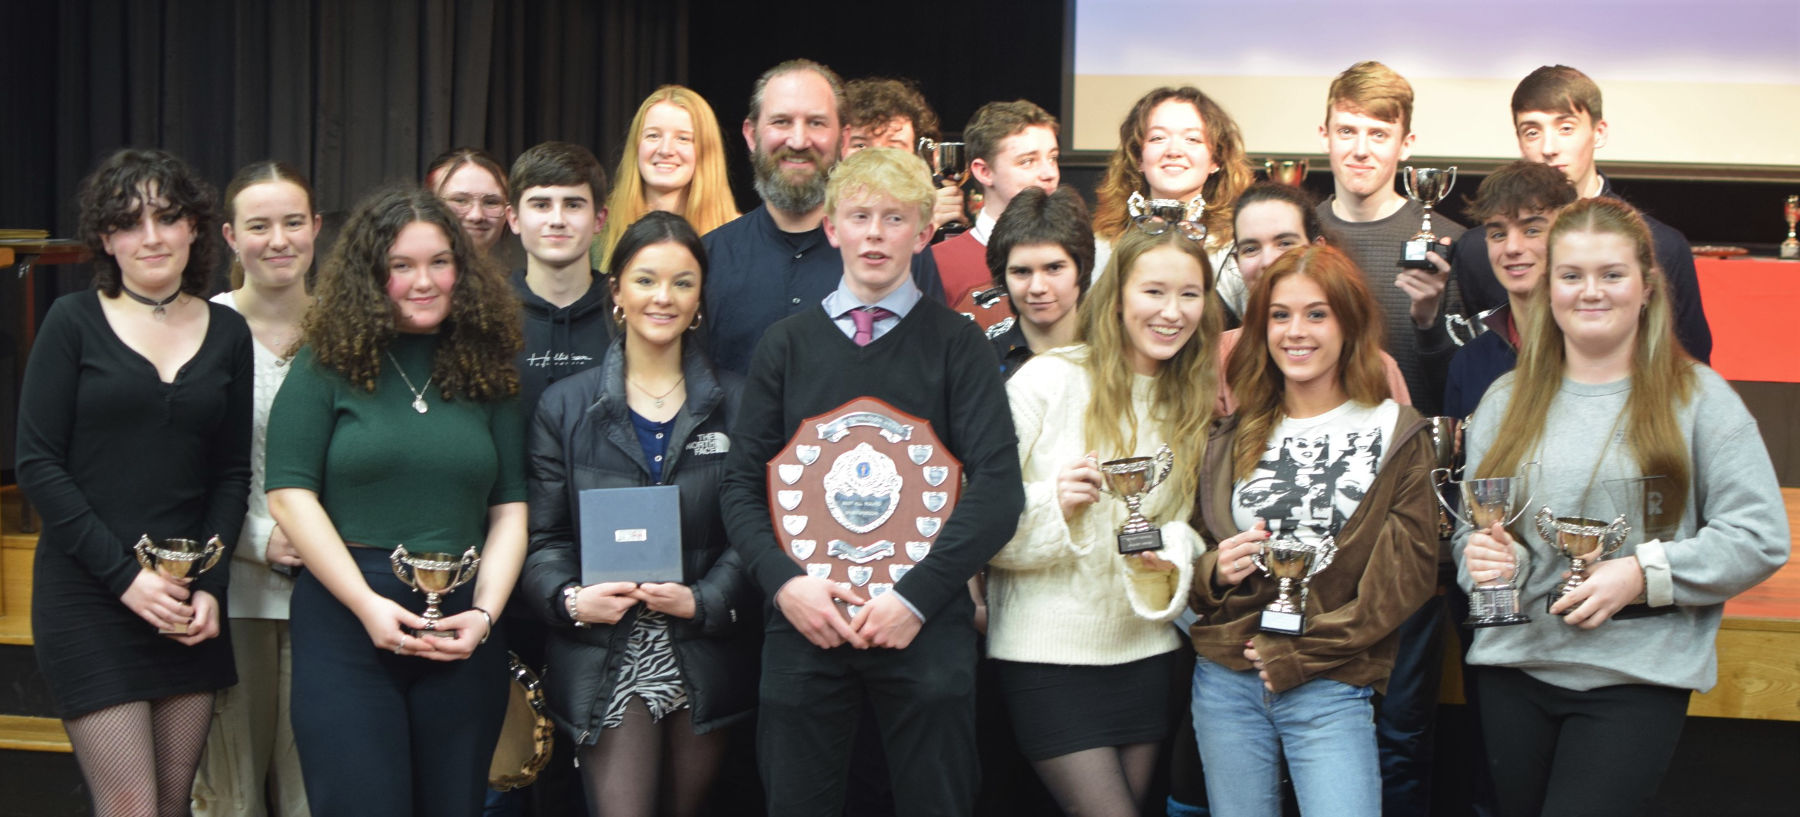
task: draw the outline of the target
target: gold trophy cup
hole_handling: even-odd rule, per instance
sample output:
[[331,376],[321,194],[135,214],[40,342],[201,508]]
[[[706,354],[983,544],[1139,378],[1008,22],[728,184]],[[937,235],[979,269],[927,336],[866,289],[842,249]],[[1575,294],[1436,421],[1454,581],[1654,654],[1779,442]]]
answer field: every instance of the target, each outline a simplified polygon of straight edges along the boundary
[[428,621],[424,630],[414,632],[420,636],[452,637],[452,633],[435,629],[442,615],[439,605],[443,596],[474,578],[480,559],[472,546],[457,558],[435,553],[410,554],[402,544],[391,553],[390,560],[395,575],[404,583],[427,596],[427,607],[422,616]]
[[[144,533],[134,546],[135,556],[142,567],[184,584],[215,566],[224,552],[224,547],[219,536],[214,535],[203,543],[193,539],[177,538],[154,540]],[[161,634],[183,635],[189,632],[189,623],[176,623],[172,628],[158,630]]]

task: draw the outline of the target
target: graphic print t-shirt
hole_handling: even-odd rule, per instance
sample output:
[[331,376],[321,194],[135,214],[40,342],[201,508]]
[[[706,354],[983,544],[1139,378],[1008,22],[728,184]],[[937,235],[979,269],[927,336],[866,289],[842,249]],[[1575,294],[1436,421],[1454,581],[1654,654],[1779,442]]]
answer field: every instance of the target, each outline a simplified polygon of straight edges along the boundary
[[1288,418],[1274,428],[1262,457],[1248,479],[1234,485],[1232,504],[1234,519],[1240,530],[1249,530],[1257,519],[1266,520],[1270,532],[1287,532],[1307,543],[1335,535],[1360,503],[1373,479],[1397,424],[1398,406],[1392,399],[1373,406],[1348,401],[1327,413],[1303,419]]

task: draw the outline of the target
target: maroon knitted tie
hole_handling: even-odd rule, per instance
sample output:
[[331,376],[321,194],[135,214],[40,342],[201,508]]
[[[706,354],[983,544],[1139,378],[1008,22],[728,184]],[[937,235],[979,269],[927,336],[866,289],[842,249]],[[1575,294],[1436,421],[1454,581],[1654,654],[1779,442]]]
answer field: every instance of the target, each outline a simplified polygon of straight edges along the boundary
[[894,316],[893,311],[877,306],[858,308],[851,310],[849,314],[854,324],[855,329],[853,340],[859,347],[868,345],[873,339],[873,326],[876,321]]

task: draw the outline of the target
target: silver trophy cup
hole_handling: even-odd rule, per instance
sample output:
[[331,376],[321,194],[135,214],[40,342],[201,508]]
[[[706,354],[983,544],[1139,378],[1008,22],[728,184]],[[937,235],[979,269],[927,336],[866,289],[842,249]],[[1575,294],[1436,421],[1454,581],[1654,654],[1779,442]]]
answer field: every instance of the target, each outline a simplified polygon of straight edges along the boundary
[[391,553],[390,561],[394,573],[401,581],[427,597],[427,607],[423,614],[428,623],[423,631],[415,631],[414,635],[444,637],[452,637],[452,633],[435,629],[442,615],[439,605],[443,596],[473,579],[480,562],[476,550],[471,546],[459,558],[435,553],[410,554],[402,544]]
[[1553,606],[1560,598],[1576,589],[1585,581],[1587,566],[1617,552],[1632,529],[1623,514],[1610,522],[1583,517],[1557,517],[1546,505],[1536,513],[1535,522],[1540,534],[1553,550],[1570,560],[1570,575],[1559,588],[1550,595],[1547,606]]
[[[966,143],[938,141],[925,137],[919,137],[916,153],[926,161],[931,170],[938,178],[960,186],[967,177],[969,161]],[[944,224],[942,231],[947,234],[959,233],[967,230],[969,226],[960,219]]]
[[1262,552],[1252,558],[1258,569],[1278,582],[1277,598],[1264,608],[1259,623],[1261,631],[1289,635],[1298,635],[1304,632],[1306,624],[1305,609],[1310,579],[1330,565],[1337,551],[1334,537],[1326,536],[1314,541],[1304,541],[1295,536],[1293,528],[1281,529],[1274,519],[1270,523],[1271,538],[1266,541]]
[[1125,458],[1100,463],[1106,491],[1123,499],[1129,511],[1127,519],[1118,532],[1118,547],[1120,554],[1162,549],[1163,545],[1161,530],[1141,514],[1140,507],[1143,496],[1165,480],[1171,471],[1174,459],[1172,451],[1167,445],[1162,445],[1154,456]]
[[[1531,503],[1530,497],[1519,498],[1525,491],[1525,479],[1517,476],[1456,481],[1449,479],[1447,469],[1436,469],[1433,477],[1441,477],[1439,487],[1452,487],[1459,497],[1462,510],[1457,510],[1445,497],[1441,489],[1435,492],[1441,509],[1477,530],[1487,531],[1497,522],[1504,527],[1515,523]],[[1518,587],[1509,580],[1496,578],[1476,585],[1470,595],[1470,617],[1466,625],[1476,628],[1522,624],[1530,620],[1521,607]]]
[[1402,175],[1405,192],[1408,197],[1421,203],[1424,209],[1421,230],[1404,243],[1399,266],[1405,268],[1433,270],[1433,266],[1426,257],[1426,252],[1433,249],[1437,239],[1431,228],[1431,219],[1433,208],[1448,195],[1455,183],[1458,170],[1454,165],[1446,169],[1432,168],[1415,168],[1409,165],[1404,168]]

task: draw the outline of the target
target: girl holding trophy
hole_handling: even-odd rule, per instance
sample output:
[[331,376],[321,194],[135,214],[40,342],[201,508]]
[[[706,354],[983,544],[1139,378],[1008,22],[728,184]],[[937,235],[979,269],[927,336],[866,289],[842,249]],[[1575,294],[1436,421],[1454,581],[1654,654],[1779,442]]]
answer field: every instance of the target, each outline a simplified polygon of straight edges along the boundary
[[[1151,780],[1160,743],[1177,719],[1175,666],[1181,638],[1169,623],[1184,609],[1198,537],[1186,522],[1214,400],[1219,308],[1212,296],[1212,271],[1203,246],[1177,229],[1153,233],[1131,228],[1120,239],[1114,270],[1100,277],[1080,307],[1081,343],[1035,355],[1008,382],[1008,395],[1019,436],[1027,503],[1015,535],[988,565],[989,650],[1023,750],[1064,811],[1081,814],[1136,814]],[[1156,485],[1158,473],[1149,474],[1140,507],[1162,539],[1160,549],[1127,555],[1123,551],[1143,533],[1121,533],[1131,489],[1107,482],[1100,459],[1149,458],[1161,451],[1167,459],[1159,467],[1168,484]],[[1120,494],[1101,503],[1103,485]]]
[[305,560],[290,603],[294,666],[291,717],[314,815],[477,815],[482,811],[487,772],[507,702],[505,644],[488,638],[526,555],[526,521],[523,425],[516,405],[520,310],[511,290],[442,203],[428,191],[394,188],[377,192],[356,207],[322,270],[298,354],[271,410],[266,480],[272,515]]
[[[32,348],[18,407],[18,482],[45,522],[35,554],[31,617],[35,654],[99,815],[185,815],[216,692],[237,681],[222,611],[228,573],[214,567],[240,534],[249,490],[252,382],[250,332],[236,312],[207,300],[216,216],[213,192],[185,162],[163,151],[126,149],[111,155],[81,183],[79,232],[95,257],[94,289],[64,295],[50,308]],[[177,549],[205,555],[187,565],[157,561]],[[188,547],[213,537],[204,551]]]
[[[1714,641],[1725,601],[1775,572],[1788,558],[1789,529],[1775,474],[1754,420],[1725,379],[1688,357],[1672,333],[1670,302],[1646,224],[1630,206],[1611,199],[1585,199],[1562,211],[1549,233],[1548,276],[1532,290],[1517,368],[1492,384],[1467,428],[1468,471],[1480,478],[1514,475],[1533,460],[1531,491],[1542,523],[1471,531],[1465,524],[1458,535],[1460,579],[1466,588],[1502,579],[1518,587],[1525,608],[1538,607],[1525,625],[1478,629],[1467,662],[1475,668],[1480,714],[1502,814],[1642,814],[1672,759],[1692,690],[1706,691],[1717,680]],[[1570,544],[1591,531],[1589,543],[1618,552],[1583,568],[1566,559],[1594,560],[1594,549]]]
[[1379,815],[1381,787],[1370,697],[1384,686],[1395,652],[1396,629],[1432,593],[1436,569],[1436,514],[1429,473],[1434,461],[1422,417],[1391,399],[1380,353],[1380,315],[1360,271],[1341,250],[1317,244],[1289,250],[1262,274],[1250,292],[1241,339],[1228,363],[1239,412],[1216,426],[1208,445],[1197,504],[1213,547],[1196,561],[1193,600],[1201,619],[1191,630],[1196,661],[1192,707],[1211,809],[1218,815],[1279,815],[1280,763],[1285,755],[1303,814]]
[[1242,136],[1233,118],[1215,101],[1197,88],[1185,86],[1155,88],[1137,101],[1119,128],[1119,141],[1097,190],[1095,275],[1103,273],[1114,246],[1134,223],[1145,222],[1187,232],[1204,241],[1219,296],[1234,307],[1241,301],[1243,288],[1231,259],[1232,235],[1231,203],[1253,182],[1253,174],[1245,158]]

